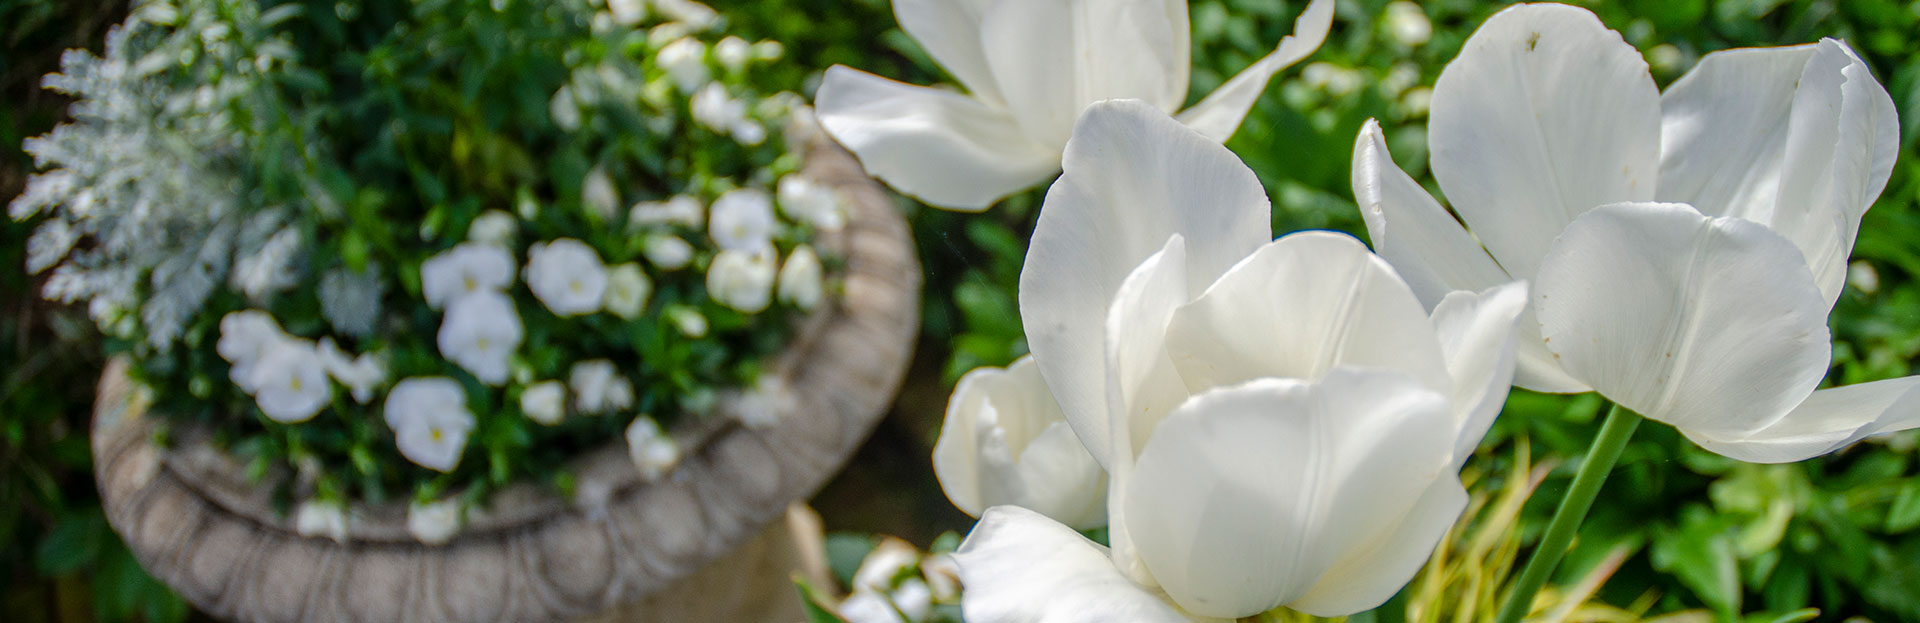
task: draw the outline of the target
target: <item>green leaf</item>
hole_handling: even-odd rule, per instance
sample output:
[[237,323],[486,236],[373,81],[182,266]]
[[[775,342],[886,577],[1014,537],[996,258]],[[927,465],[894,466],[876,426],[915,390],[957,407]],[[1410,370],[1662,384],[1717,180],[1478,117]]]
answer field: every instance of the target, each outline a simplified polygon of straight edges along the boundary
[[1895,498],[1888,512],[1885,530],[1890,533],[1901,533],[1911,530],[1920,525],[1920,477],[1907,480]]
[[99,557],[105,543],[111,536],[103,516],[97,510],[61,518],[35,548],[34,561],[36,571],[47,576],[61,576],[73,573],[93,564]]
[[797,575],[793,579],[802,602],[803,608],[807,618],[806,623],[848,623],[834,613],[831,606],[831,600],[818,589],[812,586],[803,578]]

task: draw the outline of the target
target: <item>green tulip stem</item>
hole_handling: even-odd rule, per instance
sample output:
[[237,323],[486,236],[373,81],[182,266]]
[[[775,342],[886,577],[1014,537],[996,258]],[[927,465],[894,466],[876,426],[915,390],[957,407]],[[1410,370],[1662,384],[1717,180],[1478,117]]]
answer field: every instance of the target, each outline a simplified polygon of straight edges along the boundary
[[1587,515],[1599,491],[1643,417],[1629,409],[1616,405],[1612,408],[1580,468],[1552,518],[1544,535],[1506,599],[1496,619],[1499,623],[1519,623],[1529,612],[1534,596],[1542,587],[1567,550],[1580,525]]

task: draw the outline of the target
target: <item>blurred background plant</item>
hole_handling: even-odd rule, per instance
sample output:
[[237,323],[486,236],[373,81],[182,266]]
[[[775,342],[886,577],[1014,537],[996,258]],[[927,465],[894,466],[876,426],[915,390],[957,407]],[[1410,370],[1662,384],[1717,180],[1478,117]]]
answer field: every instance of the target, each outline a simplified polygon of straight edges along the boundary
[[[1635,438],[1535,615],[1539,621],[1795,621],[1817,607],[1820,621],[1920,621],[1920,458],[1913,433],[1867,443],[1823,459],[1779,467],[1735,463],[1698,450],[1667,427],[1649,426]],[[1645,54],[1662,86],[1679,77],[1705,53],[1731,47],[1809,43],[1823,36],[1845,38],[1866,58],[1901,110],[1903,150],[1892,181],[1863,223],[1849,287],[1833,316],[1836,384],[1908,375],[1920,345],[1920,11],[1920,3],[1896,0],[1610,0],[1583,3]],[[932,475],[929,456],[946,399],[957,376],[978,365],[1005,365],[1024,352],[1014,290],[1040,194],[1034,190],[982,215],[951,214],[900,201],[913,221],[927,275],[925,322],[916,360],[898,404],[848,470],[814,500],[832,531],[828,551],[848,583],[883,532],[925,549],[948,548],[972,523],[946,501]],[[102,586],[137,573],[95,511],[84,436],[89,387],[92,346],[56,349],[59,311],[34,303],[33,286],[17,273],[27,226],[5,226],[1,335],[15,336],[0,353],[8,384],[0,389],[0,466],[0,564],[6,564],[8,620],[85,620],[130,615],[166,620],[181,608],[155,593],[88,591],[85,577]],[[1327,227],[1364,235],[1347,180],[1352,141],[1365,118],[1380,117],[1402,166],[1437,192],[1426,173],[1425,101],[1435,77],[1476,26],[1505,2],[1346,0],[1338,6],[1334,33],[1316,55],[1277,78],[1229,145],[1261,175],[1275,202],[1275,232]],[[1469,471],[1476,475],[1474,513],[1406,595],[1413,621],[1472,620],[1460,608],[1496,599],[1507,560],[1526,554],[1599,425],[1597,399],[1516,393]],[[887,0],[715,0],[737,35],[784,42],[789,55],[767,86],[811,93],[823,68],[839,62],[910,83],[952,82],[895,24]],[[0,0],[8,106],[0,107],[6,145],[0,190],[16,190],[24,164],[17,142],[53,125],[60,103],[33,87],[58,57],[52,48],[98,44],[99,32],[72,34],[109,23],[114,1]],[[1203,94],[1265,52],[1286,32],[1303,1],[1191,0],[1196,65],[1191,93]],[[25,366],[36,355],[55,360],[42,369]],[[1515,482],[1531,487],[1534,495],[1514,497]]]

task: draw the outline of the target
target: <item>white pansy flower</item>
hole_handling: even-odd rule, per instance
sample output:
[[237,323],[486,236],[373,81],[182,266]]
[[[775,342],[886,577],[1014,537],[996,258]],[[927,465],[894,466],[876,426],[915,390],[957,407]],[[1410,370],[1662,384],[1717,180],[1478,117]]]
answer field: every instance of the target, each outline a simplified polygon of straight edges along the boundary
[[264,415],[277,422],[286,423],[303,422],[312,418],[331,401],[332,388],[325,365],[312,342],[303,339],[287,338],[274,342],[251,369],[249,383],[257,404]]
[[635,418],[626,430],[625,437],[628,444],[630,457],[644,481],[654,481],[669,473],[679,463],[681,456],[679,445],[668,435],[664,433],[651,417],[641,416]]
[[756,251],[723,250],[715,256],[708,269],[706,283],[708,295],[724,306],[746,313],[757,313],[766,309],[771,301],[777,273],[772,249],[767,247]]
[[756,146],[762,144],[768,135],[765,128],[758,123],[750,120],[743,120],[732,127],[730,131],[731,136],[740,144],[750,146]]
[[546,243],[536,243],[529,249],[526,279],[529,287],[540,301],[553,313],[562,317],[594,313],[601,309],[606,288],[607,277],[605,267],[596,250],[577,239],[563,238]]
[[901,585],[888,594],[895,608],[909,620],[917,622],[926,621],[931,616],[934,603],[932,591],[927,582],[919,578],[909,578],[899,583]]
[[549,113],[556,126],[565,131],[573,131],[580,127],[582,119],[581,107],[574,97],[571,86],[563,85],[555,93],[549,102]]
[[503,248],[510,246],[517,233],[519,219],[512,214],[503,210],[494,209],[484,212],[474,219],[468,230],[468,240],[475,242],[492,245]]
[[388,371],[382,358],[371,353],[367,353],[354,357],[345,352],[330,338],[324,338],[319,342],[317,353],[326,371],[334,380],[347,387],[356,402],[366,404],[372,400],[375,390],[388,380]]
[[635,398],[631,382],[619,373],[611,361],[602,359],[574,363],[570,371],[569,385],[574,396],[576,409],[585,414],[593,415],[606,413],[632,407]]
[[1386,5],[1384,16],[1384,29],[1392,40],[1404,46],[1412,47],[1423,45],[1431,39],[1432,25],[1424,10],[1416,3],[1403,0],[1397,0]]
[[520,395],[520,404],[522,412],[537,423],[550,426],[559,423],[564,417],[566,409],[566,386],[558,381],[544,381],[527,386]]
[[1144,102],[1118,101],[1090,106],[1066,148],[1065,169],[1040,212],[1019,285],[1020,310],[1035,364],[1070,428],[1107,471],[1109,550],[1035,511],[1008,505],[990,507],[957,553],[968,620],[978,623],[1072,619],[1182,622],[1250,617],[1283,606],[1317,616],[1342,616],[1378,607],[1412,578],[1467,505],[1458,473],[1503,404],[1512,378],[1516,323],[1527,301],[1523,283],[1452,293],[1431,313],[1387,264],[1350,236],[1310,231],[1270,240],[1270,205],[1258,178],[1227,149]]
[[886,595],[872,590],[856,589],[836,609],[838,616],[848,623],[913,623],[904,619]]
[[747,65],[752,59],[752,44],[736,36],[728,35],[715,44],[713,51],[716,60],[726,71],[737,73],[745,69]]
[[819,304],[824,297],[824,268],[818,257],[809,245],[801,245],[792,252],[781,268],[778,276],[777,297],[781,300],[789,303],[802,310],[810,310]]
[[629,211],[629,226],[676,225],[697,228],[703,226],[705,219],[705,209],[698,198],[687,194],[680,194],[663,201],[648,201],[635,204]]
[[614,22],[623,26],[633,26],[638,24],[647,17],[647,0],[607,0],[608,9]]
[[394,434],[397,446],[403,457],[416,464],[440,472],[451,472],[457,467],[465,448],[468,436],[475,424],[475,418],[467,407],[467,396],[459,382],[447,377],[415,377],[400,381],[389,392],[383,409],[384,419]]
[[643,253],[650,263],[664,270],[676,270],[687,266],[693,259],[694,249],[691,244],[677,236],[663,234],[647,237],[643,247]]
[[618,213],[621,202],[618,191],[611,177],[602,166],[594,166],[582,180],[582,202],[591,214],[599,217],[602,222],[611,221]]
[[639,316],[644,309],[652,291],[652,281],[637,263],[628,262],[613,267],[609,270],[605,306],[606,311],[620,318],[630,320]]
[[498,387],[508,380],[511,359],[524,337],[524,328],[510,298],[498,292],[486,291],[457,298],[448,308],[437,335],[437,345],[442,356],[471,373],[480,381]]
[[421,263],[420,272],[423,294],[430,309],[441,309],[456,298],[481,291],[503,291],[513,283],[515,266],[512,256],[502,247],[491,243],[464,242]]
[[[1116,0],[1094,8],[1080,3],[1055,1],[893,0],[893,9],[902,27],[970,93],[904,84],[842,66],[829,68],[816,95],[817,112],[825,129],[857,156],[868,172],[901,192],[943,208],[978,212],[1005,196],[1047,180],[1060,170],[1063,149],[1078,117],[1089,104],[1109,99],[1138,98],[1165,112],[1177,111],[1188,99],[1192,47],[1187,0]],[[1335,1],[1313,0],[1300,15],[1293,34],[1282,39],[1277,48],[1180,114],[1180,120],[1218,142],[1230,138],[1274,74],[1315,51],[1328,34]]]
[[822,231],[836,231],[844,227],[846,215],[845,201],[832,186],[816,183],[801,174],[793,173],[782,177],[777,184],[776,191],[780,210],[790,218],[810,225]]
[[707,5],[693,0],[652,0],[652,6],[667,18],[694,28],[703,30],[716,25],[720,18],[719,13]]
[[991,506],[1020,505],[1077,529],[1091,529],[1106,525],[1106,473],[1082,445],[1049,392],[1031,355],[1006,368],[977,368],[961,378],[949,402],[932,459],[938,481],[955,506],[977,518]]
[[408,506],[407,525],[410,534],[421,543],[432,545],[442,545],[451,540],[458,532],[462,523],[462,505],[456,497],[443,500],[428,502],[415,501]]
[[1892,100],[1853,51],[1837,39],[1790,47],[1727,50],[1710,54],[1660,94],[1642,55],[1584,8],[1526,3],[1489,17],[1441,74],[1433,90],[1429,138],[1432,171],[1459,220],[1392,164],[1377,124],[1364,128],[1355,151],[1354,186],[1374,243],[1430,306],[1450,291],[1527,278],[1534,284],[1533,301],[1521,326],[1519,387],[1548,392],[1598,391],[1605,399],[1670,425],[1707,450],[1745,461],[1786,462],[1826,454],[1871,434],[1920,427],[1920,376],[1815,391],[1831,365],[1827,316],[1842,289],[1861,217],[1888,182],[1898,150],[1899,128]]
[[753,251],[766,247],[771,240],[776,224],[771,198],[765,192],[755,189],[736,189],[722,194],[711,206],[708,228],[709,234],[722,250]]
[[712,131],[724,135],[729,134],[732,128],[746,120],[746,103],[729,96],[724,85],[718,82],[710,82],[698,90],[690,99],[690,112],[695,122]]
[[275,319],[266,311],[254,309],[226,313],[219,325],[220,335],[216,345],[216,352],[231,365],[229,376],[232,382],[251,395],[256,390],[251,381],[254,366],[273,346],[292,338],[285,334]]
[[707,50],[705,44],[691,37],[682,37],[660,48],[655,59],[657,65],[664,70],[679,90],[684,93],[694,93],[709,83],[711,76],[705,58]]
[[336,502],[324,502],[317,500],[307,500],[299,505],[294,514],[294,527],[297,534],[311,538],[327,538],[339,543],[345,543],[349,532],[347,511],[343,506]]
[[684,305],[675,305],[667,307],[665,311],[667,317],[683,335],[697,339],[705,336],[709,329],[708,321],[698,310]]

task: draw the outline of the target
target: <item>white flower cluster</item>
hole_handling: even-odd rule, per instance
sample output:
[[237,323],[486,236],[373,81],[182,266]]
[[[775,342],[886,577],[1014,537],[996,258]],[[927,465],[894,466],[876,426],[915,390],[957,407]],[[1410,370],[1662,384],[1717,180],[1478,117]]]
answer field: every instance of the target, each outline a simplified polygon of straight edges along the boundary
[[949,555],[924,555],[905,541],[889,536],[864,558],[852,579],[851,592],[837,608],[839,616],[850,623],[922,623],[931,620],[934,604],[957,603],[961,589],[957,571]]
[[332,400],[332,380],[347,388],[355,401],[364,404],[372,400],[374,391],[387,381],[385,362],[375,354],[349,355],[328,338],[318,342],[286,334],[270,314],[260,310],[247,310],[228,314],[221,320],[217,351],[230,365],[230,379],[245,392],[254,397],[263,414],[279,423],[298,423],[311,419]]

